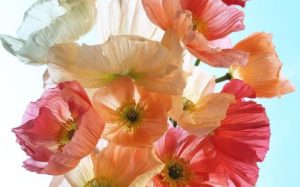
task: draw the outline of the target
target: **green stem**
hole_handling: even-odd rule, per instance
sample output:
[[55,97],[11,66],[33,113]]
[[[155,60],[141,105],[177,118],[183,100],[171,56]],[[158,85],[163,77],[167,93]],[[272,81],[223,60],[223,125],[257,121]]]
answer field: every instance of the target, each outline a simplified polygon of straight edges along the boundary
[[198,59],[196,60],[194,65],[197,66],[201,65],[200,64],[200,60]]
[[226,73],[225,75],[216,79],[215,82],[218,83],[228,80],[231,80],[232,79],[232,75],[230,73]]

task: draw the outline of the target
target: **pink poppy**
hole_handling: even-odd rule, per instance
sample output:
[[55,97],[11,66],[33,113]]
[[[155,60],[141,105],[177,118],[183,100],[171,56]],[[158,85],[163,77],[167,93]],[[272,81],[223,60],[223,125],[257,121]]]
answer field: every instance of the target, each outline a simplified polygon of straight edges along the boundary
[[166,133],[155,145],[157,155],[165,165],[163,170],[159,174],[154,177],[152,182],[152,186],[161,187],[190,187],[197,186],[206,187],[213,186],[205,184],[207,180],[208,182],[209,172],[207,171],[213,171],[214,167],[212,162],[211,164],[211,159],[206,155],[211,155],[209,150],[205,150],[201,147],[201,143],[202,139],[194,135],[191,135],[182,129],[180,128],[170,128]]
[[72,169],[79,163],[80,159],[91,153],[94,149],[100,137],[104,127],[104,124],[101,118],[93,108],[84,90],[78,82],[62,82],[56,87],[51,89],[47,89],[39,100],[30,104],[27,109],[23,119],[23,124],[19,127],[12,129],[17,137],[17,141],[30,158],[23,162],[26,169],[40,173],[55,175],[63,174]]
[[207,153],[207,157],[211,158],[213,156],[213,162],[216,167],[214,171],[209,174],[209,184],[216,184],[224,186],[237,186],[250,187],[254,186],[257,180],[259,169],[257,165],[257,162],[263,161],[266,154],[269,148],[269,143],[270,133],[269,122],[264,108],[260,105],[252,101],[245,101],[243,97],[256,97],[253,91],[250,87],[239,80],[233,80],[224,87],[223,92],[235,94],[236,98],[236,103],[230,106],[227,112],[227,117],[222,121],[221,126],[205,137],[201,143],[203,149],[214,150],[210,153]]
[[228,67],[232,64],[246,64],[248,54],[243,51],[235,49],[223,49],[215,43],[229,43],[227,42],[222,42],[222,39],[227,37],[230,33],[244,29],[243,21],[244,15],[241,11],[234,7],[228,6],[220,0],[201,0],[203,1],[193,0],[143,0],[144,7],[149,18],[156,24],[165,30],[174,30],[190,52],[202,61],[212,66],[223,67]]

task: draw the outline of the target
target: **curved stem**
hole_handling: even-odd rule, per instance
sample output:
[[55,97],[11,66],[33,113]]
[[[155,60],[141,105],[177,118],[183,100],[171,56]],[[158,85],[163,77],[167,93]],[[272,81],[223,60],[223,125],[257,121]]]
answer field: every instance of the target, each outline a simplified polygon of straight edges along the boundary
[[198,59],[196,60],[194,65],[197,66],[201,65],[200,64],[200,60]]
[[225,75],[216,79],[215,82],[218,83],[228,80],[231,80],[232,78],[231,74],[230,73],[226,73]]

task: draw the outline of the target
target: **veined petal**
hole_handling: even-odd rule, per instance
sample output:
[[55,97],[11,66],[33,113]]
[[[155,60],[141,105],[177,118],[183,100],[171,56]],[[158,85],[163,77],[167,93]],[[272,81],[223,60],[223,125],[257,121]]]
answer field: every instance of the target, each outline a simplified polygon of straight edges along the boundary
[[[109,145],[100,152],[93,158],[95,177],[100,179],[102,178],[111,179],[117,186],[124,187],[130,186],[131,187],[136,187],[140,184],[144,184],[148,182],[152,177],[158,173],[163,166],[163,163],[156,157],[152,148],[147,149],[118,146],[113,144],[107,144]],[[126,160],[126,162],[123,161]]]
[[155,40],[160,41],[164,32],[158,27],[151,22],[147,16],[144,9],[141,0],[106,0],[104,1],[98,1],[97,10],[101,12],[98,16],[98,21],[97,21],[100,32],[101,43],[106,42],[108,38],[112,35],[135,35],[142,36],[146,38]]
[[109,86],[99,89],[94,96],[93,103],[96,109],[103,117],[106,123],[103,136],[107,140],[123,146],[148,147],[152,145],[167,129],[167,112],[171,105],[171,97],[149,92],[143,89],[139,89],[129,78],[120,78],[120,79],[113,81]]
[[196,0],[181,0],[181,5],[184,10],[190,10],[193,14],[193,18],[195,26],[195,29],[202,33],[208,40],[213,40],[220,39],[225,37],[229,34],[236,31],[243,30],[244,26],[243,22],[244,16],[243,12],[236,8],[232,6],[228,6],[221,1],[223,0],[204,0],[200,1]]
[[67,44],[55,46],[50,52],[48,60],[48,67],[50,78],[57,82],[68,80],[77,80],[86,88],[96,88],[104,86],[121,76],[129,76],[140,86],[152,91],[166,93],[174,95],[182,93],[185,82],[182,74],[181,67],[182,59],[174,55],[165,47],[159,43],[136,36],[112,36],[107,42],[102,45],[92,46],[83,45],[81,47],[76,44]]
[[276,52],[274,46],[272,42],[272,35],[265,33],[255,33],[238,43],[234,48],[238,50],[242,50],[249,53],[248,64],[245,66],[241,66],[235,65],[231,66],[231,71],[233,78],[241,79],[251,86],[255,90],[257,97],[264,97],[269,98],[284,95],[295,91],[295,87],[291,84],[289,80],[285,79],[281,71],[282,65]]
[[197,135],[201,137],[209,133],[219,126],[221,121],[225,118],[227,110],[230,104],[234,103],[234,96],[230,94],[213,93],[215,85],[215,81],[214,77],[203,71],[197,67],[193,69],[193,73],[187,78],[187,84],[182,97],[180,96],[173,96],[172,109],[168,112],[172,119],[178,122],[181,127],[190,133]]
[[95,8],[95,0],[81,0],[77,1],[73,0],[68,1],[64,0],[40,0],[28,9],[24,16],[23,23],[19,29],[18,33],[19,39],[6,36],[0,36],[2,42],[6,49],[26,63],[33,64],[45,64],[46,62],[45,56],[47,53],[49,48],[56,44],[75,41],[82,35],[89,31],[93,25],[96,13]]

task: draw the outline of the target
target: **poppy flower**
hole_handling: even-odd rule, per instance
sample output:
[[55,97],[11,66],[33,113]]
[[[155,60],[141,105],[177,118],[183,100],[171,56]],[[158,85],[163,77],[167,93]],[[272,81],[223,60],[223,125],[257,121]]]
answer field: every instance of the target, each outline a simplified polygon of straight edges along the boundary
[[257,180],[259,168],[258,169],[257,162],[262,162],[269,148],[270,130],[269,121],[264,108],[253,101],[247,101],[242,98],[249,97],[255,97],[255,93],[250,87],[239,80],[233,80],[225,86],[223,92],[235,94],[236,98],[236,103],[231,105],[228,110],[226,118],[222,121],[221,126],[217,128],[202,140],[201,145],[203,150],[211,150],[211,153],[207,153],[207,157],[212,158],[215,168],[213,172],[209,172],[209,184],[216,184],[224,186],[237,186],[250,187],[254,186]]
[[232,64],[245,64],[248,54],[240,50],[232,49],[223,49],[215,45],[215,40],[219,40],[227,37],[230,33],[244,29],[243,21],[244,13],[234,7],[227,6],[220,0],[204,0],[200,1],[196,0],[143,0],[144,7],[150,20],[164,30],[173,30],[177,33],[177,37],[184,43],[186,48],[194,55],[202,61],[212,66],[221,67],[228,67]]
[[54,177],[49,187],[56,187],[64,185],[75,187],[91,187],[98,186],[121,187],[136,187],[145,186],[150,181],[153,176],[160,172],[163,166],[163,165],[156,157],[152,148],[148,149],[134,148],[119,146],[112,144],[108,144],[108,146],[99,152],[94,152],[91,156],[84,158],[76,168],[69,172],[61,176]]
[[243,66],[239,66],[235,65],[231,66],[230,73],[233,79],[240,79],[251,86],[255,90],[257,97],[264,97],[269,98],[284,95],[295,91],[294,87],[289,80],[285,79],[282,73],[282,64],[279,59],[274,46],[272,42],[272,38],[271,34],[263,33],[255,33],[235,45],[234,49],[242,50],[249,53],[248,65]]
[[79,163],[80,159],[90,154],[94,149],[100,137],[104,127],[104,123],[98,113],[94,110],[88,97],[78,82],[72,82],[66,82],[58,84],[56,88],[47,89],[39,100],[30,104],[27,109],[23,119],[23,124],[19,127],[12,129],[17,137],[17,141],[30,158],[24,161],[24,167],[33,172],[55,175],[63,174],[71,170]]
[[214,93],[215,83],[215,78],[199,68],[200,67],[196,67],[192,70],[192,74],[187,78],[187,83],[182,96],[173,96],[172,108],[169,112],[170,117],[177,122],[178,125],[190,133],[201,137],[208,134],[216,128],[220,126],[222,120],[225,118],[227,110],[230,104],[234,103],[235,100],[233,95],[225,93]]
[[115,0],[107,0],[103,1],[97,1],[97,10],[99,13],[97,17],[97,36],[100,36],[100,43],[106,42],[111,35],[134,35],[141,36],[145,38],[157,41],[161,41],[162,37],[163,37],[164,31],[150,21],[146,14],[141,1],[139,0],[121,0],[123,1]]
[[213,187],[205,183],[208,181],[209,176],[208,171],[213,171],[214,167],[209,157],[206,156],[210,154],[211,150],[206,150],[202,149],[201,144],[202,138],[192,135],[180,128],[170,128],[166,133],[155,145],[156,153],[159,159],[164,163],[164,167],[160,174],[156,175],[150,183],[152,186],[159,187],[175,187],[173,186],[182,187],[188,186],[190,187],[194,186]]
[[93,103],[95,108],[102,116],[106,124],[103,134],[104,138],[116,144],[125,146],[144,147],[151,147],[153,143],[161,137],[167,129],[167,118],[168,120],[167,112],[171,106],[171,97],[164,95],[149,92],[134,85],[132,80],[125,77],[114,81],[106,87],[101,88],[94,94]]
[[0,35],[0,39],[6,50],[26,63],[37,65],[46,64],[46,55],[50,47],[54,46],[55,44],[72,42],[78,39],[90,30],[95,22],[96,14],[96,9],[95,0],[62,1],[52,0],[45,0],[43,1],[38,1],[29,8],[24,15],[23,22],[17,33],[18,38],[6,35]]
[[183,90],[185,82],[182,73],[181,66],[182,62],[181,53],[181,49],[174,46],[170,50],[160,43],[136,36],[111,36],[107,42],[101,45],[96,45],[90,46],[86,45],[80,46],[74,43],[57,45],[50,50],[48,61],[48,70],[50,78],[54,83],[70,80],[77,80],[86,88],[98,88],[107,85],[114,80],[124,76],[131,77],[137,85],[151,91],[175,95],[181,94]]

